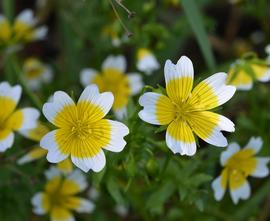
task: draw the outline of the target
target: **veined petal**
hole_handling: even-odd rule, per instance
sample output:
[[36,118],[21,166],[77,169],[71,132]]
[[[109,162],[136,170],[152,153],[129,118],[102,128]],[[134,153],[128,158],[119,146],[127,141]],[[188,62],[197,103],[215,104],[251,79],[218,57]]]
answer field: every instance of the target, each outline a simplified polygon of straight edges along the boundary
[[15,23],[18,22],[22,22],[27,24],[31,26],[34,26],[36,23],[37,22],[33,15],[33,11],[30,9],[26,9],[24,10],[18,14],[18,16],[16,18]]
[[58,207],[53,207],[51,212],[50,217],[51,221],[75,221],[75,219],[71,212],[68,210],[64,208]]
[[94,205],[91,201],[78,197],[68,197],[64,205],[65,208],[69,209],[74,210],[81,213],[89,213],[93,211],[95,206]]
[[253,155],[259,152],[263,144],[263,141],[261,137],[251,137],[248,143],[244,148],[247,149],[251,149],[253,151]]
[[42,123],[40,122],[38,122],[37,126],[35,128],[27,130],[24,130],[20,131],[20,134],[27,138],[32,140],[35,141],[40,141],[42,137],[48,133],[49,132],[49,128]]
[[87,187],[88,186],[86,178],[83,173],[79,170],[75,169],[72,173],[71,172],[68,176],[63,182],[61,190],[60,190],[62,194],[67,195],[73,195],[78,193],[84,191]]
[[221,153],[220,160],[222,166],[224,166],[231,157],[236,153],[240,151],[240,146],[236,143],[230,143],[226,150]]
[[37,121],[40,115],[39,111],[37,109],[33,108],[25,108],[18,110],[11,115],[7,122],[7,127],[17,131],[21,131],[35,128],[37,125]]
[[108,120],[107,121],[110,125],[110,139],[109,143],[105,146],[103,148],[110,151],[115,152],[121,152],[124,148],[126,144],[126,142],[124,139],[125,136],[128,135],[129,131],[128,127],[122,123],[116,121]]
[[113,56],[112,55],[108,56],[105,60],[102,65],[102,70],[110,69],[114,69],[118,70],[123,73],[126,71],[126,66],[127,66],[125,57],[121,55],[117,56]]
[[131,95],[135,95],[139,93],[142,89],[144,85],[142,79],[141,75],[138,73],[130,73],[126,76],[128,77],[129,86],[131,91]]
[[34,148],[26,154],[20,158],[19,158],[17,162],[20,165],[24,165],[22,164],[28,163],[41,158],[45,156],[46,156],[47,152],[48,151],[44,149],[39,147],[36,147]]
[[251,173],[251,176],[261,178],[261,177],[265,177],[269,175],[269,169],[267,165],[270,161],[270,158],[268,157],[257,157],[255,158],[256,160],[256,166],[255,170]]
[[111,108],[113,104],[114,98],[113,94],[110,92],[99,93],[98,87],[95,85],[90,85],[85,88],[80,97],[77,105],[78,109],[78,115],[88,119],[88,121],[95,122],[101,119],[108,113]]
[[228,145],[227,140],[220,131],[226,131],[230,132],[234,131],[234,125],[230,120],[226,118],[221,115],[211,112],[207,111],[202,111],[200,112],[193,112],[188,119],[188,121],[193,131],[202,139],[208,143],[217,146],[224,147]]
[[36,194],[35,194],[31,200],[31,202],[34,208],[33,207],[33,212],[38,215],[43,215],[47,213],[49,209],[49,199],[47,195],[47,194],[40,192]]
[[249,198],[251,193],[251,191],[250,186],[243,174],[237,174],[231,173],[230,176],[229,180],[230,192],[231,197],[235,205],[236,204],[240,201],[238,200],[241,199],[245,200]]
[[105,167],[106,161],[106,159],[103,150],[100,150],[97,154],[92,157],[80,157],[80,158],[73,156],[71,156],[72,162],[78,167],[85,172],[88,172],[90,169],[94,171],[95,172],[99,172]]
[[62,91],[58,91],[54,93],[53,100],[52,102],[45,103],[43,107],[43,113],[48,120],[55,125],[59,127],[69,125],[72,120],[77,117],[77,111],[76,106],[74,102],[69,96],[69,95]]
[[47,159],[49,162],[54,163],[58,163],[62,161],[68,157],[69,155],[69,153],[67,149],[64,153],[62,148],[61,150],[60,148],[56,141],[55,135],[58,130],[55,130],[50,132],[43,137],[40,142],[40,146],[45,149],[48,150]]
[[12,147],[12,146],[14,142],[14,133],[12,131],[8,130],[0,130],[0,152],[3,152],[9,148]]
[[147,122],[151,124],[160,125],[164,125],[168,124],[174,119],[175,115],[175,107],[169,98],[163,95],[151,92],[147,92],[140,97],[139,102],[139,103],[143,108],[144,109],[139,112],[139,116],[142,120]]
[[175,65],[169,60],[166,61],[164,69],[165,75],[166,86],[166,90],[168,95],[174,102],[179,103],[186,101],[186,100],[189,96],[191,92],[193,84],[193,76],[194,74],[193,65],[190,59],[185,56],[182,56],[178,61],[176,65]]
[[195,139],[193,133],[191,129],[187,123],[183,121],[174,121],[169,124],[169,125],[167,129],[166,136],[166,142],[168,146],[172,151],[174,153],[179,153],[182,155],[186,155],[191,156],[195,154],[196,152],[196,144]]
[[80,73],[80,80],[81,84],[85,87],[93,83],[94,78],[95,78],[98,73],[97,70],[89,68],[87,68],[83,69]]
[[237,89],[233,86],[229,86],[225,84],[226,82],[227,74],[225,73],[217,73],[206,79],[197,85],[192,92],[191,97],[188,102],[190,105],[194,106],[194,109],[203,110],[209,110],[221,105],[228,101],[234,94],[236,90]]

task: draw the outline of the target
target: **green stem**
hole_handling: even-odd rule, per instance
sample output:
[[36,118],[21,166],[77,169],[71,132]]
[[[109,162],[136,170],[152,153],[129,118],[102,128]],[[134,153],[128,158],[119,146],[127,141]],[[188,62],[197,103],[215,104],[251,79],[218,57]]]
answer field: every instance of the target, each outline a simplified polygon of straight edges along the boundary
[[14,0],[2,0],[2,6],[5,16],[10,20],[8,21],[12,21],[14,17]]

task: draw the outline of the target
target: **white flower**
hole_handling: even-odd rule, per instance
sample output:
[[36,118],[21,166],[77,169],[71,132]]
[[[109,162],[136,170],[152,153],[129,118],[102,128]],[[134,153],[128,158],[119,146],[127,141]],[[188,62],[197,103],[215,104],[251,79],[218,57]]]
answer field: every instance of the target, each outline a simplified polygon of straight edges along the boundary
[[138,70],[144,72],[148,75],[152,74],[152,73],[160,68],[160,65],[157,60],[153,53],[149,50],[145,48],[140,48],[137,53],[137,66]]

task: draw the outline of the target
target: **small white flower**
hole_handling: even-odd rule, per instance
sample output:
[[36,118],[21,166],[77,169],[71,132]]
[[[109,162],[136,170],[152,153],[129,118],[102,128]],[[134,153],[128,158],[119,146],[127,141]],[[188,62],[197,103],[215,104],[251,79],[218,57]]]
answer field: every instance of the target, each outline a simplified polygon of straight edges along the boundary
[[140,48],[137,53],[137,66],[138,70],[144,72],[148,75],[152,74],[152,73],[160,68],[160,65],[157,60],[153,53],[149,50],[145,48]]

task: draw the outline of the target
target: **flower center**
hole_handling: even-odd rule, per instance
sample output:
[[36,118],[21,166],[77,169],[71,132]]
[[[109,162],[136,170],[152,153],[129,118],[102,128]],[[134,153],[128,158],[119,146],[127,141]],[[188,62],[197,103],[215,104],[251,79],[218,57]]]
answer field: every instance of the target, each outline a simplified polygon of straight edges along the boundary
[[91,129],[89,124],[81,120],[77,120],[76,122],[71,129],[71,132],[73,136],[75,136],[80,139],[83,140],[90,136],[92,133],[93,132],[92,129]]
[[174,103],[176,111],[174,112],[176,113],[175,116],[175,120],[178,121],[178,120],[183,121],[187,121],[188,117],[189,119],[190,113],[190,104],[189,106],[186,102],[182,102],[179,104]]

